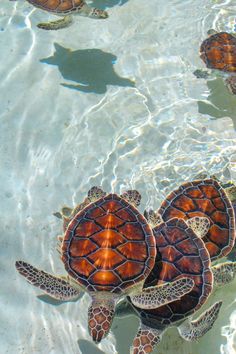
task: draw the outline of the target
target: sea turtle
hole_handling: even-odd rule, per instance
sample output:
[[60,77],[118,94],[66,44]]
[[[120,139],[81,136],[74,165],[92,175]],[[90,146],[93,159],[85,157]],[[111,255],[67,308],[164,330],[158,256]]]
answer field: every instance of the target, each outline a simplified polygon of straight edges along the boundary
[[[204,304],[212,291],[213,279],[213,275],[210,268],[211,264],[209,254],[202,240],[188,225],[183,219],[174,218],[166,222],[162,222],[153,228],[154,234],[156,239],[158,251],[154,268],[145,282],[144,287],[147,288],[170,281],[171,282],[183,276],[192,277],[195,285],[192,291],[185,295],[179,300],[155,309],[147,310],[141,309],[126,302],[118,304],[117,311],[118,316],[129,314],[133,309],[138,314],[140,321],[139,329],[134,339],[130,354],[142,354],[151,353],[156,345],[159,343],[164,332],[169,326],[177,326],[180,334],[185,340],[195,340],[199,338],[211,328],[218,315],[221,306],[221,302],[216,303],[206,311],[196,320],[192,321],[190,316]],[[154,212],[151,213],[153,221]]]
[[112,321],[117,301],[124,295],[129,295],[132,302],[135,306],[148,309],[155,308],[180,298],[193,288],[194,283],[191,278],[183,277],[171,283],[161,284],[143,291],[143,284],[155,264],[156,250],[155,239],[152,229],[137,208],[140,202],[141,195],[136,190],[129,190],[121,195],[113,194],[106,195],[99,187],[92,187],[83,203],[76,207],[73,211],[67,207],[63,208],[62,213],[58,215],[64,219],[64,236],[59,238],[61,243],[60,248],[61,258],[68,273],[68,279],[56,277],[35,268],[26,262],[16,261],[16,268],[30,283],[40,288],[53,297],[68,301],[78,296],[80,289],[87,291],[91,295],[92,301],[88,313],[88,324],[91,336],[95,342],[99,342],[109,331]]
[[[170,194],[161,205],[157,213],[151,210],[145,213],[147,220],[152,226],[156,241],[157,253],[155,265],[144,284],[144,288],[175,280],[180,276],[192,276],[195,283],[194,289],[179,300],[155,309],[147,310],[134,307],[140,318],[141,323],[138,333],[134,339],[132,353],[137,354],[150,353],[159,341],[164,330],[170,326],[177,325],[180,335],[187,340],[196,340],[210,329],[217,317],[222,302],[215,304],[207,310],[196,320],[192,321],[190,316],[204,304],[211,292],[212,284],[212,274],[214,279],[214,284],[223,285],[233,280],[236,273],[236,262],[226,262],[212,266],[210,260],[225,256],[230,252],[235,240],[235,218],[230,199],[234,198],[236,188],[231,184],[226,184],[223,189],[220,183],[215,179],[197,180],[184,184]],[[123,303],[117,309],[127,312],[127,308],[122,309]]]
[[[208,31],[209,37],[203,41],[200,47],[200,56],[201,58],[209,69],[215,69],[228,74],[227,75],[226,84],[231,93],[236,94],[236,38],[234,33],[221,32],[217,33],[216,31],[212,29]],[[203,78],[207,78],[209,75],[209,71],[197,70],[194,73],[196,77]]]
[[[87,5],[85,1],[81,0],[26,0],[31,4],[40,9],[54,14],[59,16],[63,16],[63,18],[59,20],[46,23],[41,23],[37,25],[39,28],[47,30],[56,30],[67,27],[71,24],[73,20],[72,15],[80,15],[96,19],[104,19],[108,17],[108,15],[106,11],[91,7]],[[18,1],[16,0],[9,0],[12,1]]]
[[157,212],[165,222],[166,221],[174,217],[176,217],[184,219],[194,227],[194,223],[197,219],[195,218],[207,218],[209,223],[208,231],[203,236],[203,240],[210,255],[212,261],[227,255],[231,250],[235,241],[235,216],[229,193],[233,196],[235,188],[232,185],[228,187],[222,185],[214,178],[210,178],[208,179],[204,179],[196,180],[182,184],[179,188],[170,193],[163,202]]

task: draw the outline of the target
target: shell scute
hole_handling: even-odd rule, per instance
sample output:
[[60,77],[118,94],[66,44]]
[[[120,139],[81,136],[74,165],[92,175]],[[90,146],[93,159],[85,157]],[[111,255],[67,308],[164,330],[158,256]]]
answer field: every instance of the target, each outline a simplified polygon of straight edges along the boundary
[[199,254],[199,250],[196,249],[196,247],[191,240],[187,239],[183,240],[182,239],[181,243],[175,245],[175,246],[178,251],[182,252],[182,255],[197,255]]
[[138,240],[143,240],[145,234],[142,227],[137,223],[133,224],[129,223],[131,224],[125,224],[118,228],[119,231],[126,239],[131,240],[135,240],[140,241]]
[[96,285],[102,285],[104,286],[104,290],[107,289],[107,284],[117,285],[119,284],[121,279],[112,271],[104,270],[101,270],[97,271],[93,274],[90,276],[89,280]]
[[134,261],[127,261],[127,262],[117,267],[117,269],[116,269],[119,275],[123,280],[127,280],[132,279],[134,275],[137,276],[141,274],[143,270],[142,264],[139,263]]
[[116,228],[124,223],[124,221],[113,214],[110,213],[96,219],[96,221],[104,230],[104,228],[109,229]]
[[126,240],[120,233],[114,230],[110,229],[108,230],[104,230],[97,233],[92,236],[91,237],[92,240],[96,242],[100,247],[104,248],[115,247],[119,245],[119,244],[123,244]]
[[118,211],[117,211],[116,215],[120,218],[126,221],[131,221],[136,222],[137,220],[136,216],[133,213],[129,212],[128,208],[126,209],[122,209]]
[[132,260],[145,261],[145,260],[147,257],[147,248],[145,243],[143,242],[128,242],[124,244],[123,244],[117,248],[119,252],[125,256],[127,258]]
[[[102,228],[98,225],[93,222],[94,221],[83,220],[79,222],[79,223],[75,230],[75,237],[89,237],[93,234],[101,230]],[[72,227],[72,224],[71,227],[69,224],[69,231]],[[77,221],[76,222],[77,224]]]
[[116,212],[124,207],[122,203],[116,200],[107,200],[109,201],[105,201],[102,205],[101,203],[101,207],[105,210],[103,211],[110,212],[114,212],[112,213]]
[[[96,269],[86,258],[83,258],[79,259],[75,259],[71,260],[70,265],[71,268],[79,274],[77,275],[88,277],[91,273],[95,271]],[[69,269],[68,270],[69,272]]]
[[70,247],[70,255],[73,257],[82,257],[87,255],[90,253],[95,251],[98,247],[97,245],[93,243],[90,239],[79,239],[76,238],[72,239]]
[[121,255],[116,252],[116,251],[109,248],[101,248],[89,255],[88,258],[94,266],[98,269],[104,269],[104,270],[108,269],[108,270],[112,269],[125,261],[125,258]]
[[182,257],[182,253],[178,251],[177,246],[176,247],[176,248],[171,245],[167,245],[162,251],[162,259],[166,261],[173,262],[175,262]]

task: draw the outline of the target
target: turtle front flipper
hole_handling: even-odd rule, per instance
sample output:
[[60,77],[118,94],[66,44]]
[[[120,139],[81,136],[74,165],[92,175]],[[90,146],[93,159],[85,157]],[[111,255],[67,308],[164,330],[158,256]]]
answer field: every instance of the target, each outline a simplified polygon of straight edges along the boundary
[[141,294],[130,296],[131,300],[134,306],[136,306],[142,309],[154,309],[167,304],[174,301],[182,299],[180,298],[189,292],[193,289],[195,282],[190,278],[184,277],[179,279],[172,282],[166,283],[156,286],[154,286],[143,289]]
[[219,264],[212,267],[211,269],[213,273],[214,279],[214,283],[215,285],[219,285],[221,286],[229,283],[235,278],[236,272],[236,262],[226,262]]
[[138,207],[140,204],[141,198],[141,194],[136,190],[129,190],[125,192],[120,196],[124,199],[129,203],[136,207]]
[[218,316],[222,303],[220,300],[219,302],[217,302],[213,305],[196,319],[197,320],[192,321],[188,320],[186,321],[178,327],[179,334],[180,334],[182,338],[188,341],[193,341],[197,340],[210,330],[214,324],[214,323]]
[[88,192],[88,198],[89,202],[95,202],[101,198],[105,197],[106,193],[100,188],[96,186],[93,186]]
[[16,261],[15,265],[18,272],[23,276],[24,276],[29,283],[39,288],[52,297],[60,300],[67,301],[76,299],[79,295],[79,290],[71,285],[70,283],[62,278],[57,277],[38,269],[27,263],[23,261]]
[[144,215],[148,222],[151,227],[154,228],[159,225],[163,222],[163,220],[160,214],[151,209],[144,211]]
[[161,339],[162,332],[163,331],[152,328],[145,326],[142,322],[135,337],[131,348],[130,350],[130,354],[143,354],[150,353],[154,350],[155,346],[159,343]]
[[104,19],[108,18],[108,13],[106,11],[92,7],[91,7],[84,2],[82,4],[82,0],[81,3],[82,6],[78,12],[79,16],[80,15],[96,19]]
[[37,26],[38,28],[46,30],[56,30],[65,28],[71,25],[73,21],[73,20],[72,16],[68,15],[64,17],[63,18],[58,20],[45,23],[39,23]]

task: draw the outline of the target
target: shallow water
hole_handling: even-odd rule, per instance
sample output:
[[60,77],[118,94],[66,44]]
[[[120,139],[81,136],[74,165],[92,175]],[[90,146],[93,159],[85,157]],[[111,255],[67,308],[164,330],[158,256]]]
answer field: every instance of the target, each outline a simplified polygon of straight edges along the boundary
[[[236,179],[236,109],[236,98],[228,93],[221,78],[198,79],[192,74],[197,68],[205,68],[198,55],[198,48],[208,29],[234,30],[236,6],[234,1],[152,0],[147,4],[140,0],[114,1],[92,1],[98,6],[109,9],[110,17],[105,21],[94,21],[80,16],[69,29],[52,32],[40,31],[35,24],[54,17],[32,7],[26,2],[12,2],[3,0],[0,11],[0,45],[2,56],[0,67],[1,127],[0,133],[1,139],[1,216],[2,236],[0,266],[2,284],[0,308],[1,324],[0,353],[72,354],[127,353],[139,321],[133,316],[126,319],[115,319],[111,334],[96,347],[90,340],[87,329],[88,295],[83,295],[77,303],[49,303],[45,297],[36,298],[41,292],[28,284],[15,272],[14,260],[22,259],[55,274],[65,274],[56,249],[56,235],[61,233],[61,222],[52,215],[64,205],[74,205],[81,200],[92,185],[101,185],[104,190],[119,192],[136,187],[142,194],[141,210],[147,207],[157,208],[166,194],[184,181],[192,179],[201,172],[216,175],[224,180]],[[193,354],[218,353],[231,354],[236,352],[236,331],[235,282],[223,289],[218,289],[211,297],[207,305],[223,298],[224,306],[214,328],[197,343],[182,342],[175,329],[167,331],[157,353]]]

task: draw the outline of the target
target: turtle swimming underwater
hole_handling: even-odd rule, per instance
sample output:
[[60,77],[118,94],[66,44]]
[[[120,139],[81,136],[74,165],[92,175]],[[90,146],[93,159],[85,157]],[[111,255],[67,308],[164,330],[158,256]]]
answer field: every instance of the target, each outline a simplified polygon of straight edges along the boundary
[[[228,74],[228,78],[226,80],[226,84],[231,93],[236,94],[236,35],[225,32],[217,32],[213,30],[208,30],[209,37],[203,41],[200,47],[200,56],[201,58],[209,69],[215,69]],[[203,78],[207,78],[209,75],[209,71],[197,70],[194,73],[196,77]]]
[[[235,231],[234,216],[231,203],[225,192],[217,181],[212,179],[208,179],[186,183],[170,194],[162,204],[157,213],[150,211],[145,213],[148,222],[153,225],[153,230],[156,240],[157,253],[155,265],[144,284],[144,288],[170,281],[176,280],[180,276],[191,276],[195,283],[194,289],[179,300],[154,309],[148,310],[135,308],[136,313],[138,313],[141,323],[137,334],[133,342],[131,353],[136,354],[150,353],[161,339],[163,332],[170,326],[178,326],[179,333],[185,340],[196,340],[206,333],[213,325],[218,315],[221,306],[221,302],[216,303],[195,320],[191,320],[190,316],[200,308],[205,303],[211,292],[214,277],[214,284],[223,285],[231,281],[236,273],[236,262],[226,262],[212,267],[208,251],[212,251],[210,256],[214,259],[230,252],[235,240]],[[127,313],[132,309],[122,302],[118,307],[118,312]],[[213,242],[218,243],[216,248],[212,247]],[[220,247],[224,249],[220,253]],[[233,191],[231,186],[231,195]],[[221,244],[221,235],[223,240]]]
[[16,268],[30,283],[40,288],[53,297],[63,300],[70,300],[78,296],[81,288],[91,295],[92,301],[88,313],[88,324],[91,336],[95,342],[99,342],[109,331],[117,302],[122,296],[129,295],[131,300],[134,305],[144,309],[156,308],[162,305],[181,298],[185,294],[192,290],[194,283],[192,279],[184,277],[173,282],[151,287],[147,290],[143,290],[143,283],[148,276],[155,263],[156,251],[155,237],[147,221],[137,209],[141,196],[137,191],[127,191],[120,196],[116,194],[106,195],[99,187],[94,187],[89,190],[87,199],[73,210],[66,207],[62,209],[62,213],[58,215],[64,219],[64,236],[59,238],[61,242],[60,250],[61,258],[68,273],[68,279],[56,277],[35,268],[26,262],[16,261]]
[[[71,24],[73,20],[72,15],[76,15],[76,14],[96,19],[104,19],[108,17],[107,12],[96,8],[93,8],[88,5],[82,0],[26,0],[31,4],[40,9],[54,14],[59,16],[63,16],[63,18],[59,20],[46,23],[41,23],[37,25],[39,28],[47,30],[56,30],[67,27]],[[9,0],[12,1],[18,1],[16,0]]]

